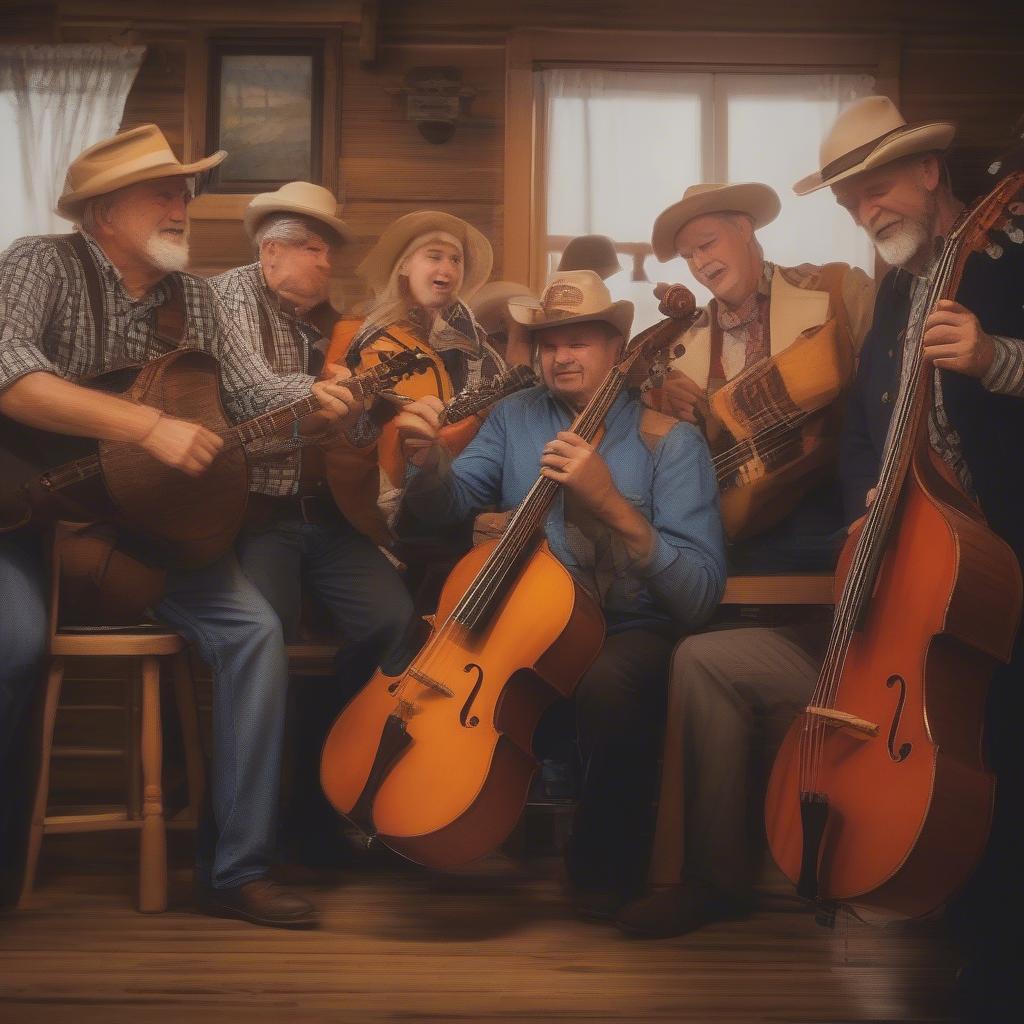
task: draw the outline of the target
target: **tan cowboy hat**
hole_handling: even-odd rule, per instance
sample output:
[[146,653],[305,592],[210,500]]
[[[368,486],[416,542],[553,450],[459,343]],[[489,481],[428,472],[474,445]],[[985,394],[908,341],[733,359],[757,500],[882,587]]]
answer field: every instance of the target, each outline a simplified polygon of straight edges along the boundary
[[493,262],[493,253],[490,243],[480,231],[460,218],[440,211],[418,211],[401,216],[385,230],[357,270],[378,295],[386,287],[396,263],[404,254],[409,245],[417,239],[434,231],[450,235],[462,244],[465,264],[463,282],[459,292],[461,298],[467,300],[489,279]]
[[525,295],[509,300],[508,307],[512,318],[532,331],[552,326],[560,326],[580,322],[603,321],[613,326],[623,338],[628,338],[634,312],[633,303],[625,300],[613,302],[608,288],[592,269],[557,273],[543,291],[539,303],[531,296]]
[[182,164],[174,154],[161,130],[155,124],[146,124],[117,134],[86,149],[68,167],[63,191],[57,202],[56,212],[65,219],[76,220],[83,203],[87,200],[139,182],[167,177],[198,175],[220,164],[228,155],[223,149],[192,164]]
[[579,270],[592,270],[604,280],[622,269],[617,256],[613,240],[606,235],[592,235],[578,236],[570,240],[562,254],[557,269],[557,273]]
[[353,233],[347,224],[336,216],[338,205],[336,198],[327,188],[304,181],[296,181],[285,184],[275,191],[256,195],[245,210],[243,223],[248,236],[252,239],[260,223],[269,215],[275,213],[292,213],[311,218],[325,225],[344,242],[353,239]]
[[736,212],[746,214],[753,219],[755,230],[763,227],[775,219],[781,210],[781,202],[775,191],[767,185],[760,183],[710,183],[695,185],[687,188],[681,200],[665,209],[656,219],[652,233],[652,247],[659,262],[666,262],[676,256],[675,238],[679,231],[693,219],[706,214]]
[[528,296],[528,290],[522,285],[511,281],[497,280],[484,284],[472,297],[468,304],[476,319],[488,334],[492,334],[502,329],[502,320],[508,315],[508,303],[511,298]]
[[890,99],[883,96],[870,96],[859,100],[847,107],[838,117],[820,147],[821,170],[805,177],[793,185],[796,195],[804,195],[859,173],[911,154],[947,150],[956,132],[956,125],[946,121],[908,124]]

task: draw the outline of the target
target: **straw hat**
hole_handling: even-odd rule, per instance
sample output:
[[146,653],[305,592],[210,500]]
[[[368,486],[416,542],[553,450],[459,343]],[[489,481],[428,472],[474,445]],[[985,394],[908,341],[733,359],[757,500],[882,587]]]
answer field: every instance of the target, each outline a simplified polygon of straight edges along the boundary
[[613,302],[608,288],[593,270],[581,270],[556,274],[543,291],[539,303],[531,296],[520,296],[508,302],[511,317],[532,331],[551,326],[559,326],[582,322],[602,321],[611,324],[624,338],[628,337],[634,313],[633,303],[625,300]]
[[870,96],[854,102],[839,115],[820,147],[821,170],[805,177],[793,185],[796,195],[804,195],[854,175],[908,155],[948,149],[956,132],[956,125],[946,121],[908,124],[889,98],[882,96]]
[[285,184],[275,191],[256,195],[245,210],[243,223],[248,236],[252,239],[260,223],[269,215],[275,213],[292,213],[311,218],[325,225],[344,242],[353,239],[353,233],[347,224],[336,215],[339,204],[334,196],[327,188],[303,181],[296,181]]
[[468,304],[476,319],[488,334],[492,334],[501,329],[503,319],[508,315],[508,303],[510,299],[527,296],[529,291],[522,285],[511,281],[497,280],[484,284],[473,296]]
[[451,235],[462,244],[465,270],[459,296],[464,300],[473,295],[489,278],[493,262],[492,248],[485,236],[476,228],[457,217],[438,211],[418,211],[401,216],[385,230],[357,270],[375,292],[380,294],[387,285],[395,265],[412,241],[434,231]]
[[593,234],[576,237],[570,240],[562,254],[556,272],[583,270],[592,270],[604,280],[622,269],[617,256],[613,240],[607,236]]
[[773,189],[762,183],[711,183],[695,185],[687,188],[681,200],[665,209],[656,219],[652,233],[652,247],[659,262],[666,262],[676,256],[675,238],[681,228],[697,217],[714,213],[738,212],[746,214],[753,219],[755,230],[763,227],[775,219],[781,210],[781,202]]
[[83,203],[87,200],[139,182],[173,176],[193,176],[218,166],[226,157],[228,152],[221,150],[192,164],[182,164],[174,154],[161,130],[155,124],[145,124],[102,141],[83,151],[68,167],[63,191],[57,202],[56,212],[65,219],[76,220]]

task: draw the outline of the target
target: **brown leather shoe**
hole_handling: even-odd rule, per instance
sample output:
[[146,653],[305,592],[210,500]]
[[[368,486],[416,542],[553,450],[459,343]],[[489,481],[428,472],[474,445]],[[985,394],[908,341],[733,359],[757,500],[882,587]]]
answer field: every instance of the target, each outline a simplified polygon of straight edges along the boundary
[[655,886],[647,895],[629,903],[618,912],[614,923],[626,934],[646,938],[666,938],[685,934],[693,931],[712,921],[742,916],[749,912],[750,906],[747,901],[725,897],[713,890],[695,884]]
[[239,919],[263,926],[298,929],[316,928],[319,923],[319,915],[315,908],[304,898],[267,878],[260,878],[231,888],[217,889],[197,883],[195,887],[195,902],[198,910],[212,916]]

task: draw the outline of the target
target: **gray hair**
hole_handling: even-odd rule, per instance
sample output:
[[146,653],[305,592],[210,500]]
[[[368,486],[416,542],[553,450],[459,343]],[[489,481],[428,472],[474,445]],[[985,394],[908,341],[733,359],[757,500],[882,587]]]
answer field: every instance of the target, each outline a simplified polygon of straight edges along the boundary
[[108,208],[111,204],[111,192],[90,198],[84,201],[78,216],[75,220],[84,230],[91,234],[95,234],[101,210]]
[[312,218],[290,213],[283,212],[269,215],[261,221],[254,233],[253,244],[256,254],[260,253],[264,242],[276,241],[295,246],[303,245],[313,239],[325,242],[334,247],[338,242],[338,238],[324,225]]

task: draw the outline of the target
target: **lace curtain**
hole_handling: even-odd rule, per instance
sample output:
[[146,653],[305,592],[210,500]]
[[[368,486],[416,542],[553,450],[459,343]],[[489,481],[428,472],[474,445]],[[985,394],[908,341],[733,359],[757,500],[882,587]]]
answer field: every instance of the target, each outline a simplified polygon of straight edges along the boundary
[[0,145],[6,157],[0,164],[0,179],[5,211],[0,223],[0,250],[23,235],[69,231],[69,223],[52,212],[62,190],[67,166],[85,148],[118,131],[126,99],[142,60],[145,48],[105,45],[0,46]]
[[[681,258],[661,266],[649,252],[650,233],[657,213],[681,197],[687,186],[703,182],[762,181],[775,189],[783,203],[779,219],[757,232],[767,258],[784,265],[844,261],[873,273],[872,245],[826,190],[799,199],[792,193],[792,183],[818,167],[819,144],[841,108],[874,90],[874,80],[867,75],[685,73],[672,71],[616,70],[588,67],[537,71],[536,85],[545,110],[546,138],[545,158],[549,270],[556,266],[562,239],[588,233],[608,234],[621,246],[620,261],[624,269],[607,281],[615,299],[631,299],[638,306],[634,329],[641,329],[660,318],[651,290],[654,281],[681,282],[692,288],[701,302],[707,301],[708,291],[696,285]],[[651,281],[633,281],[638,271]]]

